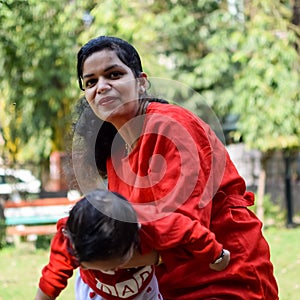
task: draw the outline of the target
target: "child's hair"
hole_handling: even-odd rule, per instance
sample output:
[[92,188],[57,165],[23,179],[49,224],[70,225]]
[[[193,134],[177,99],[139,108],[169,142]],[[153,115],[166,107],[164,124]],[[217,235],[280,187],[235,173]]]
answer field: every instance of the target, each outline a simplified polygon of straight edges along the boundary
[[138,224],[136,214],[130,203],[120,195],[106,190],[97,189],[89,193],[83,198],[77,202],[70,212],[66,225],[66,233],[69,238],[73,248],[73,253],[80,262],[84,261],[88,261],[112,259],[123,257],[130,249],[133,245],[138,246]]

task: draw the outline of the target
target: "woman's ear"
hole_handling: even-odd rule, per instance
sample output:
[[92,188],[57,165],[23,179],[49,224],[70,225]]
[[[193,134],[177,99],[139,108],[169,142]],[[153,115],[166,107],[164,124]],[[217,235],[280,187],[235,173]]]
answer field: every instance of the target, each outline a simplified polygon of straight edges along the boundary
[[148,77],[146,73],[142,72],[141,71],[139,78],[138,77],[139,92],[140,94],[144,94],[145,93],[148,86],[148,81],[147,77]]

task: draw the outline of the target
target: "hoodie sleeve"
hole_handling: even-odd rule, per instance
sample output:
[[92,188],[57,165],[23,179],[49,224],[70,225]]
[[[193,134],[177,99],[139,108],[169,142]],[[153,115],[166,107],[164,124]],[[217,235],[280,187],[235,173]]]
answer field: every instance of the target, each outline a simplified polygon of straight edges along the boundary
[[140,160],[136,167],[132,158],[133,171],[138,175],[131,196],[132,201],[142,201],[142,205],[133,203],[142,224],[142,241],[146,241],[153,248],[159,251],[164,261],[175,259],[189,260],[193,256],[204,263],[213,262],[221,253],[222,245],[211,230],[210,224],[212,216],[212,200],[222,181],[226,163],[226,151],[209,127],[197,118],[176,108],[170,107],[168,114],[154,114],[147,120],[144,135],[140,142],[139,158],[134,161]]
[[196,257],[206,264],[215,260],[220,254],[223,247],[215,238],[215,235],[208,229],[200,224],[200,222],[196,220],[191,220],[190,218],[178,213],[174,213],[171,215],[147,224],[143,224],[141,232],[141,241],[148,241],[144,245],[143,251],[147,253],[147,245],[151,248],[158,250],[162,257],[162,259],[166,264],[171,266],[177,264],[180,260],[185,261],[191,259],[192,257]]
[[49,263],[42,269],[42,275],[39,282],[39,287],[43,292],[49,296],[53,297],[57,297],[60,293],[67,285],[67,281],[73,274],[73,270],[79,266],[74,256],[70,254],[69,250],[71,246],[69,240],[64,234],[63,230],[65,226],[67,218],[63,218],[58,221],[57,226],[57,232],[52,240],[51,244],[50,255]]

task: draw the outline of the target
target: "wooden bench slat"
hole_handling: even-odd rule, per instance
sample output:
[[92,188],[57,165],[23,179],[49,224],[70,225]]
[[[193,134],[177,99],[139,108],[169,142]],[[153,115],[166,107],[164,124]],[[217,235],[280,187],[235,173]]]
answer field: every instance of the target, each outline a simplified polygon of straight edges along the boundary
[[71,208],[78,200],[72,201],[68,200],[68,198],[44,198],[42,199],[37,199],[28,201],[14,202],[8,201],[5,203],[4,210],[6,229],[6,234],[14,237],[27,236],[31,234],[41,235],[50,234],[54,234],[56,231],[56,224],[59,219],[67,216]]
[[31,200],[26,201],[22,200],[23,201],[17,202],[7,201],[4,206],[4,208],[20,207],[24,207],[29,206],[29,207],[38,206],[44,206],[63,205],[71,205],[75,203],[77,201],[71,201],[67,198],[61,197],[63,198],[47,198]]

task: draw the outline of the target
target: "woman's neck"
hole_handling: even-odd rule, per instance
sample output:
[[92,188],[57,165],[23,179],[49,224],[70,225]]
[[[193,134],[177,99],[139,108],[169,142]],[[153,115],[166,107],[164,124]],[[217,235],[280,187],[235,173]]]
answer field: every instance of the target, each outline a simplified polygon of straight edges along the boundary
[[126,145],[125,146],[128,153],[137,145],[140,135],[141,135],[144,123],[146,110],[149,103],[148,101],[142,101],[139,106],[136,115],[125,123],[124,125],[118,128],[117,128],[119,133],[122,137],[124,140]]

